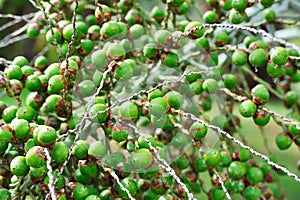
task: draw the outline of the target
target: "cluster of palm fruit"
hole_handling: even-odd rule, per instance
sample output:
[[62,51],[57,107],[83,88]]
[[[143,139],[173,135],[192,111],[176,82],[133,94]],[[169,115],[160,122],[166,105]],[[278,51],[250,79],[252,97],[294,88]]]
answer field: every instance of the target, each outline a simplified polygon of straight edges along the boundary
[[[75,0],[51,0],[41,2],[45,8],[47,15],[39,10],[26,29],[30,38],[43,37],[49,45],[57,46],[57,62],[50,63],[48,56],[38,56],[32,66],[24,56],[18,56],[4,69],[5,78],[1,79],[0,86],[6,91],[6,97],[0,101],[0,161],[0,199],[24,198],[29,199],[44,199],[49,193],[49,179],[55,178],[54,192],[59,200],[70,198],[77,200],[114,199],[128,199],[128,194],[112,176],[107,167],[115,171],[122,184],[135,199],[187,199],[187,193],[168,171],[159,166],[159,157],[167,161],[191,193],[198,199],[206,198],[217,200],[225,199],[226,195],[219,182],[220,178],[230,195],[249,200],[256,199],[283,198],[284,193],[281,187],[276,185],[282,172],[274,169],[262,160],[254,159],[250,152],[219,135],[220,140],[214,144],[206,142],[210,131],[204,124],[188,120],[180,115],[180,110],[192,113],[209,124],[219,127],[236,137],[242,124],[240,118],[253,118],[253,123],[262,128],[270,122],[271,114],[262,109],[274,93],[290,111],[288,117],[300,122],[297,110],[299,106],[298,95],[292,88],[292,84],[300,81],[299,62],[290,58],[299,56],[298,52],[292,48],[264,42],[259,36],[241,33],[235,43],[230,39],[236,34],[235,30],[212,28],[199,29],[187,34],[191,29],[202,25],[201,21],[192,21],[188,15],[195,2],[182,0],[160,1],[150,10],[143,7],[144,1],[127,0],[100,2],[81,0],[77,6]],[[213,9],[204,13],[203,18],[204,23],[220,23],[224,21],[236,24],[247,20],[245,9],[255,5],[258,1],[236,0],[207,0],[208,5]],[[276,145],[282,150],[289,148],[293,142],[298,145],[300,131],[293,125],[288,126],[276,121],[284,131],[275,138]],[[148,90],[168,79],[173,79],[192,72],[198,72],[185,76],[182,80],[133,96],[128,101],[117,104],[122,99],[126,98],[143,89]],[[239,105],[239,113],[233,113],[234,102],[232,97],[223,98],[225,89],[248,98]],[[260,4],[266,8],[263,15],[267,23],[275,22],[275,12],[269,8],[274,0],[260,0]],[[257,70],[267,71],[267,76],[279,83],[273,88],[255,74]],[[51,158],[52,177],[48,175],[47,150]],[[256,80],[257,84],[249,89],[246,78]],[[88,112],[91,118],[82,123],[84,112]],[[142,134],[136,133],[129,125],[135,125]],[[72,24],[72,14],[76,11],[76,23]],[[222,112],[214,115],[213,105]],[[15,98],[18,102],[13,105],[11,98]],[[97,93],[90,106],[90,98]],[[78,123],[84,127],[78,132]],[[154,153],[153,148],[157,149],[158,155]],[[65,170],[60,174],[62,166]],[[103,85],[102,90],[96,90]]]

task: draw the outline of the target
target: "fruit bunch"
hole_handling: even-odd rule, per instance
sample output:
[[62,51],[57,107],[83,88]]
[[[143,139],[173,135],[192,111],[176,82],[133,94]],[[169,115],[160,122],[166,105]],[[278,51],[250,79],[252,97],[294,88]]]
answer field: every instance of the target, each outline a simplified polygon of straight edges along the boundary
[[[0,199],[72,199],[76,200],[117,199],[207,199],[220,200],[233,197],[246,200],[263,199],[285,199],[285,192],[280,183],[280,176],[287,174],[300,183],[298,176],[279,164],[268,146],[265,127],[274,126],[277,136],[269,139],[281,151],[300,144],[299,98],[295,85],[300,81],[299,60],[299,48],[294,44],[274,37],[262,29],[275,31],[280,29],[284,21],[276,21],[276,13],[271,7],[276,7],[274,0],[206,0],[207,10],[203,10],[201,20],[190,13],[201,13],[197,7],[198,1],[176,0],[156,1],[156,5],[146,1],[124,0],[98,1],[84,0],[39,0],[31,2],[37,10],[34,17],[26,24],[26,33],[29,38],[44,41],[55,51],[54,55],[48,54],[35,56],[31,61],[22,54],[3,64],[5,68],[1,73],[0,88],[4,93],[0,101]],[[260,129],[268,155],[262,154],[248,146],[247,135],[252,135],[251,130],[242,129],[247,121]],[[248,10],[259,9],[262,21],[249,27],[232,25],[249,22],[253,16],[247,16]],[[279,100],[289,113],[282,115],[268,109],[271,100]],[[263,40],[263,36],[268,37],[270,41]]]

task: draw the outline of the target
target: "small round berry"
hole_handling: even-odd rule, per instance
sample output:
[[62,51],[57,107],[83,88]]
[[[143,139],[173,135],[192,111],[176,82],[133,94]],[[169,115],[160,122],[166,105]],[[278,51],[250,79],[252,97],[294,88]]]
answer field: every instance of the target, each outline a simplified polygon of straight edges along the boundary
[[134,25],[130,27],[129,32],[131,38],[133,39],[137,39],[141,37],[144,33],[144,29],[142,25],[138,24],[134,24]]
[[8,190],[4,188],[0,188],[0,195],[3,200],[11,200],[11,194]]
[[9,79],[16,79],[20,80],[22,77],[22,72],[21,67],[20,67],[17,65],[9,65],[4,71]]
[[272,49],[271,48],[270,57],[274,64],[280,65],[284,65],[287,62],[288,58],[288,54],[285,48],[281,47],[276,47]]
[[201,157],[200,157],[196,159],[194,165],[195,170],[198,172],[205,172],[207,170],[207,166],[203,158]]
[[227,197],[226,196],[223,190],[220,188],[213,187],[211,191],[211,195],[213,200],[223,200]]
[[139,169],[144,169],[148,167],[149,167],[152,162],[152,155],[148,149],[139,149],[134,152],[134,153],[131,157],[131,161],[134,167],[134,168]]
[[204,154],[204,160],[207,165],[211,167],[217,166],[221,160],[221,155],[219,150],[214,148],[211,149],[207,152]]
[[101,49],[99,50],[98,50],[92,53],[91,60],[92,62],[98,70],[105,67],[107,64],[107,62],[106,51]]
[[29,122],[24,119],[14,119],[12,122],[12,127],[14,134],[15,137],[19,139],[27,138],[28,137],[31,130],[30,125],[29,127]]
[[202,124],[198,122],[194,122],[191,126],[190,129],[189,129],[195,140],[198,140],[205,137],[207,133],[208,129],[207,127]]
[[248,57],[247,53],[243,50],[237,50],[233,53],[232,58],[232,63],[238,66],[242,66],[246,64],[248,59]]
[[15,57],[12,63],[12,64],[17,65],[22,68],[23,66],[27,66],[29,63],[27,59],[28,58],[26,58],[23,56],[18,56],[16,57]]
[[39,35],[40,31],[40,29],[37,23],[32,23],[28,24],[26,32],[30,39],[31,38],[35,38]]
[[257,106],[256,108],[255,102],[254,104],[251,100],[247,100],[245,101],[240,104],[239,111],[242,116],[246,118],[252,117],[255,114],[256,110]]
[[246,36],[243,41],[243,42],[247,48],[249,48],[250,44],[256,41],[256,38],[255,37],[247,36]]
[[143,51],[143,55],[146,57],[151,59],[156,57],[158,53],[157,49],[156,44],[152,43],[147,43],[144,47]]
[[[123,178],[125,179],[121,180],[121,184],[128,190],[130,194],[134,196],[137,192],[137,185],[134,179],[130,178]],[[126,192],[121,189],[119,185],[118,188],[119,193],[122,197],[126,197],[128,196]]]
[[263,173],[262,170],[256,167],[250,167],[250,168],[247,173],[247,177],[250,183],[254,184],[258,183],[262,181],[264,176],[263,177]]
[[244,162],[250,159],[251,158],[251,154],[250,151],[241,147],[238,147],[238,156],[240,160],[240,161]]
[[86,55],[90,53],[94,48],[94,43],[89,39],[82,39],[80,42],[80,46],[79,50],[82,55]]
[[2,119],[5,121],[3,122],[10,123],[15,117],[16,119],[16,114],[18,110],[18,107],[11,105],[13,106],[10,106],[4,109],[3,113],[2,114]]
[[228,168],[228,171],[230,178],[237,179],[239,179],[243,177],[246,173],[246,167],[243,163],[238,161],[235,161],[231,163]]
[[154,6],[150,13],[150,17],[154,19],[158,22],[161,23],[165,16],[165,13],[163,9],[159,6]]
[[37,134],[37,140],[39,145],[44,147],[52,145],[56,140],[57,136],[56,130],[53,128],[49,126],[45,126],[40,129],[39,130]]
[[62,142],[57,142],[53,148],[51,152],[51,157],[53,161],[57,164],[61,164],[67,159],[68,155],[69,154],[67,145]]
[[245,18],[243,14],[238,11],[234,9],[231,9],[229,12],[229,21],[234,24],[239,24],[243,22]]
[[78,162],[78,166],[80,171],[83,176],[91,177],[95,177],[97,173],[98,169],[96,163],[94,162],[89,161],[85,160],[81,160],[79,161]]
[[105,156],[106,155],[106,151],[107,149],[105,144],[101,141],[96,141],[92,143],[91,144],[88,150],[88,156],[92,158],[99,159]]
[[12,137],[12,133],[8,130],[6,129],[0,128],[0,142],[7,143],[9,143]]
[[[300,135],[300,130],[298,129],[296,128],[298,127],[294,127],[296,126],[292,124],[290,125],[289,125],[288,129],[289,127],[289,131],[293,136],[297,136]],[[300,122],[298,121],[293,122],[298,126],[300,126]]]
[[39,56],[35,59],[34,63],[34,67],[39,70],[41,71],[45,69],[48,65],[49,63],[48,59],[44,56]]
[[30,91],[35,91],[39,90],[39,89],[41,86],[41,82],[37,75],[29,75],[26,80],[25,83],[26,88]]
[[247,5],[247,0],[232,0],[232,6],[235,10],[240,11],[244,11],[246,9]]
[[141,15],[140,11],[139,11],[136,9],[133,8],[129,10],[126,15],[124,19],[125,19],[125,20],[129,25],[140,24],[141,24],[141,23],[143,19],[143,17]]
[[251,91],[252,99],[253,102],[258,105],[262,105],[268,102],[269,100],[270,95],[268,90],[263,84],[259,84],[254,87],[253,87]]
[[232,9],[232,0],[222,0],[224,1],[220,1],[220,7],[227,11],[230,11],[228,10]]
[[203,14],[203,19],[205,23],[207,23],[211,24],[216,22],[217,20],[217,16],[215,12],[213,11],[209,11],[211,10],[207,11]]
[[46,158],[43,151],[44,151],[43,147],[37,146],[35,146],[30,149],[29,150],[26,154],[26,161],[27,165],[34,168],[38,168],[43,167],[46,163]]
[[88,150],[90,146],[88,142],[83,140],[79,140],[77,141],[76,142],[74,148],[72,150],[72,154],[79,159],[82,159],[86,157],[88,153]]
[[276,141],[275,139],[277,147],[281,150],[285,150],[289,148],[292,144],[293,142],[290,137],[286,134],[278,134],[276,137]]
[[198,38],[195,40],[196,46],[199,50],[208,50],[209,48],[209,42],[207,38],[205,37],[202,37]]
[[230,89],[234,88],[237,84],[238,81],[236,75],[232,74],[224,74],[223,76],[224,86],[229,89]]
[[265,111],[263,110],[257,110],[253,117],[254,123],[259,126],[265,126],[270,121],[271,115]]
[[215,42],[216,46],[222,46],[228,43],[230,39],[228,33],[226,31],[222,31],[220,32],[219,32],[216,34],[214,44]]
[[111,18],[111,11],[110,7],[109,7],[106,5],[102,4],[95,9],[95,14],[94,14],[97,20],[99,21],[103,21],[105,22],[110,20]]
[[136,120],[138,117],[138,108],[135,103],[131,102],[127,102],[123,103],[120,107],[119,111],[121,118],[125,119],[126,120]]
[[266,70],[267,68],[267,71],[268,75],[269,75],[274,78],[277,78],[282,76],[285,75],[285,66],[283,65],[276,65],[272,62],[268,62],[267,66]]
[[90,195],[86,197],[85,200],[101,200],[101,198],[95,195]]
[[122,62],[117,68],[115,74],[116,81],[117,80],[127,80],[131,78],[133,74],[133,70],[130,64],[126,62]]
[[[145,140],[148,139],[146,140],[150,141],[151,145],[154,147],[156,147],[156,141],[153,136],[149,135],[145,135],[142,137],[141,135],[138,139],[138,144],[139,148],[151,149],[150,148],[150,146],[149,146],[147,141]],[[143,138],[147,138],[145,139]]]
[[162,97],[158,97],[153,99],[150,101],[149,107],[149,110],[150,114],[155,116],[157,117],[161,117],[166,114],[167,110],[168,112],[169,107],[167,99],[166,99]]
[[10,81],[9,79],[9,83],[12,90],[15,96],[17,96],[21,94],[23,89],[23,85],[22,84],[19,80],[15,79],[11,79]]
[[[197,21],[193,21],[189,23],[188,23],[185,28],[184,31],[186,32],[192,30],[194,28],[199,27],[203,24]],[[205,29],[198,29],[200,30],[193,31],[190,36],[194,39],[196,39],[202,37],[205,31]]]
[[93,81],[89,80],[84,80],[78,84],[79,91],[82,96],[87,97],[93,95],[96,91],[96,86]]
[[[56,29],[58,28],[53,28],[52,27],[52,31],[51,30],[48,30],[46,34],[46,41],[50,44],[54,45],[54,38],[55,38],[57,44],[61,44],[63,41],[62,36],[60,30]],[[72,30],[69,30],[69,33],[70,31],[72,35],[73,28],[72,25],[68,25],[68,28]],[[64,32],[66,28],[65,26],[64,30]],[[53,34],[54,33],[52,36],[52,32],[53,30]],[[72,37],[70,36],[69,36],[70,38]],[[64,36],[65,38],[65,35]],[[54,35],[54,37],[53,36]]]
[[73,197],[77,200],[85,200],[87,196],[88,197],[89,196],[89,192],[88,188],[84,185],[80,183],[76,183],[75,187],[72,190],[72,197]]
[[106,112],[99,114],[98,115],[97,113],[101,111],[105,111],[107,108],[108,107],[104,104],[102,104],[98,103],[100,104],[95,104],[91,107],[90,112],[90,116],[95,116],[97,114],[97,116],[96,118],[99,123],[103,123],[106,119],[108,115],[108,113]]
[[104,23],[101,28],[100,33],[101,35],[104,39],[115,36],[115,35],[119,34],[120,31],[120,27],[118,23],[114,21],[110,21],[105,23]]
[[267,56],[268,58],[267,54],[264,49],[260,48],[258,48],[251,52],[249,56],[249,60],[250,64],[254,66],[255,67],[261,67],[265,66],[265,65],[267,62]]
[[109,46],[106,52],[106,56],[111,59],[116,60],[122,60],[126,57],[125,56],[126,53],[124,47],[120,44],[114,43],[110,45]]
[[[29,170],[29,168],[27,164],[26,165],[26,160],[24,156],[18,156],[14,158],[13,159],[10,164],[10,170],[12,173],[13,174],[17,176],[23,176],[27,174]],[[2,200],[2,197],[1,198]]]
[[259,200],[261,195],[261,193],[260,189],[254,186],[249,186],[244,190],[243,194],[243,198],[244,196],[245,200]]
[[165,53],[161,55],[162,64],[163,64],[169,67],[178,67],[179,59],[179,58],[178,54],[171,52],[167,53]]
[[269,8],[265,10],[264,11],[263,15],[265,20],[270,23],[271,22],[275,21],[276,17],[276,14],[274,10],[270,8]]
[[116,129],[112,131],[111,135],[114,140],[118,142],[122,142],[126,140],[127,140],[128,136],[128,130],[121,127],[122,128],[114,128]]
[[165,97],[168,101],[171,107],[173,107],[175,109],[180,109],[180,108],[183,103],[183,98],[181,94],[176,91],[171,91],[167,93],[166,92]]
[[221,151],[221,160],[219,164],[219,165],[223,167],[227,167],[231,164],[232,160],[230,153],[229,153],[225,151]]
[[55,75],[51,77],[48,82],[47,92],[50,94],[59,94],[66,86],[66,82],[63,76],[61,75]]
[[261,5],[265,8],[272,6],[272,5],[274,2],[274,0],[260,0]]
[[50,64],[45,70],[44,73],[48,79],[55,75],[60,75],[62,74],[61,70],[59,66],[60,66],[59,63],[54,63]]
[[214,79],[211,78],[207,79],[204,81],[202,86],[204,91],[211,94],[215,93],[218,88],[218,82]]
[[284,96],[284,103],[289,106],[293,105],[297,103],[299,97],[297,93],[295,92],[297,91],[290,90],[292,91],[288,91]]
[[28,121],[29,122],[30,122],[36,118],[36,112],[32,107],[28,106],[22,106],[20,107],[19,107],[16,113],[16,117],[19,119],[24,119]]

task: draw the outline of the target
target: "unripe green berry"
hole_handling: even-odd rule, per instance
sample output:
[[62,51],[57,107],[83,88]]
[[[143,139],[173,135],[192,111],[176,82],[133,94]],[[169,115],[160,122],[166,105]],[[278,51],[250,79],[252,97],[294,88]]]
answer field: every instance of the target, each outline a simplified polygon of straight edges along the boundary
[[243,193],[243,198],[244,196],[245,200],[259,200],[260,196],[261,196],[261,192],[260,189],[254,186],[250,186],[246,188]]
[[139,169],[144,169],[148,167],[149,167],[152,162],[152,155],[148,149],[139,149],[134,152],[134,153],[131,157],[131,161],[134,167],[134,168]]
[[239,24],[243,22],[244,20],[244,15],[238,11],[234,9],[231,9],[229,12],[229,21],[234,24]]
[[202,86],[204,91],[206,91],[206,92],[211,94],[215,93],[218,87],[218,82],[214,79],[211,78],[207,79],[204,81]]
[[207,150],[209,151],[204,154],[204,159],[206,164],[211,167],[217,166],[221,160],[221,155],[219,150],[214,148],[213,148],[209,150]]
[[267,62],[267,54],[264,49],[260,48],[258,49],[257,49],[251,52],[249,56],[249,60],[250,64],[254,66],[255,67],[261,67],[265,66],[265,65]]
[[285,150],[289,148],[292,144],[293,143],[291,139],[288,135],[284,134],[278,134],[276,137],[276,141],[275,139],[277,147],[281,150]]
[[9,79],[16,79],[20,80],[22,77],[22,72],[21,67],[20,67],[17,65],[8,65],[10,66],[6,67],[4,71]]
[[44,150],[43,147],[37,146],[33,146],[26,154],[26,162],[28,166],[35,168],[39,168],[45,165],[46,163],[46,158],[44,154]]
[[242,116],[247,118],[251,117],[255,114],[257,106],[256,108],[256,106],[251,100],[247,100],[245,101],[240,104],[239,111]]
[[88,150],[88,156],[94,158],[99,159],[106,155],[106,148],[105,144],[101,141],[96,141],[94,142],[90,145],[90,146]]
[[51,157],[54,162],[58,164],[62,164],[67,158],[69,153],[68,150],[69,148],[62,142],[57,142],[53,148],[51,152]]
[[281,47],[276,47],[272,49],[271,48],[270,57],[274,64],[280,65],[284,65],[287,62],[288,58],[288,54],[285,48]]
[[131,102],[127,102],[123,103],[120,107],[120,108],[119,112],[122,118],[128,120],[136,120],[138,117],[138,108],[135,103]]
[[169,53],[165,53],[161,55],[162,64],[163,64],[169,67],[178,67],[179,58],[178,54],[170,52]]
[[149,110],[150,114],[151,114],[157,117],[161,117],[168,111],[169,107],[167,99],[166,99],[162,97],[158,97],[156,98],[151,100],[149,106]]
[[82,159],[86,157],[88,153],[88,150],[90,146],[88,142],[83,140],[79,140],[77,141],[76,142],[74,148],[72,150],[72,154],[79,159]]
[[27,174],[29,170],[29,168],[27,164],[26,165],[26,160],[24,156],[18,156],[14,158],[13,159],[10,164],[10,170],[14,175],[19,176],[23,176]]
[[268,102],[269,100],[270,95],[268,90],[263,84],[259,84],[257,85],[253,88],[252,89],[251,91],[252,99],[253,102],[258,105],[262,105]]
[[242,66],[246,64],[248,59],[247,53],[243,50],[237,50],[233,53],[232,58],[232,63],[238,66]]
[[250,183],[254,184],[258,183],[262,181],[264,176],[263,177],[263,173],[262,170],[256,167],[250,167],[250,168],[247,173],[247,177]]
[[228,171],[230,178],[237,179],[239,179],[243,177],[246,173],[246,167],[243,163],[238,161],[235,161],[231,163],[228,168]]
[[265,20],[270,23],[271,22],[275,21],[276,17],[276,14],[274,10],[270,8],[269,8],[265,10],[264,11],[263,15]]
[[246,9],[247,5],[247,0],[232,0],[232,6],[235,10],[240,11],[244,11]]

